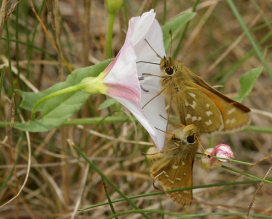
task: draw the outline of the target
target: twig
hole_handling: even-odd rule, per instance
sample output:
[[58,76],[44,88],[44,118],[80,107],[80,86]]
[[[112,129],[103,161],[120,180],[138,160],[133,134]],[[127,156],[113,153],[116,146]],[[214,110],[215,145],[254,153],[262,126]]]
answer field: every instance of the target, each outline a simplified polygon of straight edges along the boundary
[[91,166],[87,165],[86,164],[85,170],[83,174],[83,177],[81,183],[80,190],[78,196],[73,212],[71,216],[71,219],[74,219],[79,209],[79,208],[83,194],[85,186],[86,183],[89,170],[89,167]]
[[[254,193],[252,200],[249,205],[248,208],[247,214],[247,218],[249,218],[250,214],[250,211],[255,201],[256,196],[258,192],[262,187],[264,183],[265,182],[260,182],[257,187],[257,188]],[[263,178],[264,179],[268,176],[272,168],[271,166]]]
[[272,118],[272,113],[269,112],[256,109],[252,109],[251,107],[251,111],[254,113],[265,116],[271,118]]
[[136,141],[128,140],[117,138],[112,137],[107,135],[102,134],[93,130],[87,129],[83,126],[81,125],[77,125],[78,128],[88,132],[91,134],[104,138],[110,140],[119,142],[135,144],[144,145],[154,145],[153,143],[141,141]]
[[6,18],[7,18],[8,6],[10,4],[10,0],[3,0],[2,2],[0,14],[0,38],[2,35],[3,29]]
[[[26,131],[25,133],[26,135],[28,151],[28,160],[26,174],[25,178],[21,187],[17,193],[17,194],[7,201],[1,205],[0,204],[0,208],[1,208],[12,202],[14,200],[20,195],[26,184],[28,180],[31,166],[31,144],[29,132]],[[20,116],[23,122],[23,119],[21,115]]]

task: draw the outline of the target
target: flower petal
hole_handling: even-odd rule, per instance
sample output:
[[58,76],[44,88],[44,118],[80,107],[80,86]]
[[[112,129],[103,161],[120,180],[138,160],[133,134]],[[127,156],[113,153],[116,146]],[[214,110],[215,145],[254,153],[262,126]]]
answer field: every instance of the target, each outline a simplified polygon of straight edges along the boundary
[[[220,145],[216,145],[212,153],[210,154],[221,158],[232,159],[234,158],[234,154],[230,146],[226,144],[218,144]],[[220,159],[219,158],[220,161],[225,162],[228,160]]]
[[118,97],[114,97],[117,101],[124,105],[137,119],[149,133],[154,141],[157,142],[157,140],[156,133],[154,129],[144,115],[141,107],[137,107],[140,105],[135,105],[135,103],[127,99]]
[[137,74],[136,62],[136,58],[134,50],[131,44],[126,43],[118,55],[113,62],[114,64],[105,70],[109,72],[104,79],[104,83],[109,86],[109,95],[114,96],[130,99],[136,103],[134,104],[140,104],[141,95],[140,86]]
[[130,19],[129,24],[127,39],[134,45],[135,45],[145,37],[147,32],[149,31],[155,19],[155,15],[156,15],[153,9],[152,9],[148,12],[143,13],[140,17],[135,17]]
[[[135,26],[140,29],[145,29],[141,27],[141,26],[146,24],[149,28],[146,33],[142,32],[142,39],[137,41],[133,41],[133,43],[137,42],[134,47],[137,59],[137,68],[140,78],[142,75],[142,73],[149,73],[155,75],[160,75],[161,73],[159,64],[161,59],[157,55],[153,50],[154,49],[161,57],[165,56],[165,51],[163,43],[163,36],[161,28],[158,22],[154,17],[154,11],[152,10],[141,17],[141,21],[134,20]],[[159,77],[149,76],[144,78],[141,82],[142,89],[141,96],[142,94],[141,103],[145,115],[155,129],[156,134],[157,138],[155,142],[159,150],[162,150],[165,140],[165,133],[159,130],[166,130],[167,126],[167,115],[165,107],[165,99],[164,94],[158,95],[161,91],[161,85]],[[147,63],[141,63],[141,61],[156,63],[158,63],[158,65],[151,64]],[[149,21],[153,18],[152,22]],[[150,44],[152,47],[151,49]]]

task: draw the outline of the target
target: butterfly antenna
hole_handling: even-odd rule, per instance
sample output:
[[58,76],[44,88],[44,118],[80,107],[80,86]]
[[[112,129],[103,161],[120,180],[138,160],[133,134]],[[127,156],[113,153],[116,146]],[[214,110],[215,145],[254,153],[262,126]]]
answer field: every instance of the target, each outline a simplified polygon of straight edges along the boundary
[[156,127],[154,128],[166,134],[171,134],[171,132],[169,131],[165,131]]
[[147,40],[148,39],[144,39],[147,43],[149,46],[154,52],[157,56],[157,58],[158,56],[161,60],[162,58],[157,52],[151,45]]
[[170,57],[172,57],[172,42],[173,40],[172,35],[172,31],[170,28],[169,32],[170,38]]

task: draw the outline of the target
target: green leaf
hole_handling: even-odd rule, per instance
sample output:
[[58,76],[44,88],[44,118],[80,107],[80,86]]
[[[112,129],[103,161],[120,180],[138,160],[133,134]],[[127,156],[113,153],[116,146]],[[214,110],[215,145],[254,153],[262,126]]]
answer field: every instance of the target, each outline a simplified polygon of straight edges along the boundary
[[247,72],[242,76],[241,75],[240,82],[240,89],[238,97],[234,98],[239,102],[241,102],[246,98],[244,97],[248,96],[254,87],[257,80],[263,70],[263,67],[260,66],[260,67],[255,68]]
[[[79,91],[79,92],[70,93],[52,98],[41,104],[38,109],[41,113],[41,116],[33,120],[31,120],[25,123],[16,123],[15,128],[22,130],[34,132],[41,132],[50,130],[50,129],[58,127],[79,110],[87,100],[90,95],[87,93]],[[104,70],[111,60],[106,60],[100,64],[78,69],[72,72],[68,77],[66,81],[56,84],[44,91],[38,93],[28,92],[21,92],[23,100],[22,99],[21,107],[27,110],[31,111],[37,101],[41,98],[59,90],[78,84],[81,80],[87,77],[95,77]]]
[[178,35],[180,30],[184,27],[184,25],[192,19],[196,14],[197,13],[192,12],[190,13],[184,13],[179,16],[168,22],[162,27],[164,39],[164,43],[166,50],[168,50],[171,42],[169,31],[172,30],[172,36],[174,41],[176,39]]
[[117,101],[115,99],[111,98],[107,99],[97,108],[100,110],[107,108],[117,103]]

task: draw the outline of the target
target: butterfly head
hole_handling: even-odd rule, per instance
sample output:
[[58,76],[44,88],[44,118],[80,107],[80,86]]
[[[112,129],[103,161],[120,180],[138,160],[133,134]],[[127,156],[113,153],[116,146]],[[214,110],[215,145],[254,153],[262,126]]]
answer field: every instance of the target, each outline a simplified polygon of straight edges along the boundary
[[164,57],[161,59],[160,66],[160,67],[163,73],[168,76],[172,76],[176,73],[177,69],[177,66],[175,64],[175,60],[170,57]]
[[170,138],[171,142],[175,143],[177,145],[188,145],[197,143],[197,128],[195,125],[191,124],[192,125],[188,125],[183,128],[178,128],[171,131]]

